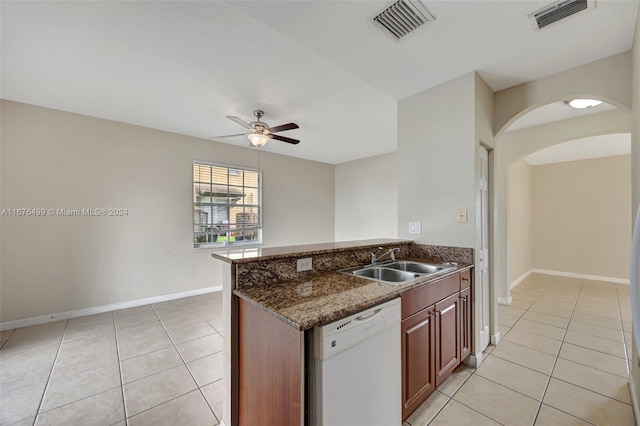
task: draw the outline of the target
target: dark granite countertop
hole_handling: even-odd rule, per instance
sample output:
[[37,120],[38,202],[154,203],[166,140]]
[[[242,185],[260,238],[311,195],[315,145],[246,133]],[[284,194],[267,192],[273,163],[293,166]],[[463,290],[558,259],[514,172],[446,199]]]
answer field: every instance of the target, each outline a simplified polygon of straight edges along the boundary
[[272,247],[265,247],[233,248],[217,250],[210,255],[214,258],[232,264],[236,264],[245,263],[291,257],[293,255],[300,257],[308,256],[325,253],[338,253],[342,251],[349,251],[355,248],[375,248],[379,246],[384,246],[392,244],[405,244],[414,242],[410,240],[391,239],[382,238],[376,239],[354,241],[334,242],[292,246]]
[[[315,326],[331,322],[400,296],[404,292],[470,268],[472,264],[459,264],[457,268],[449,273],[423,278],[404,285],[397,286],[336,272],[328,272],[305,279],[255,285],[234,290],[234,294],[279,318],[299,330],[306,330]],[[402,260],[424,261],[424,259],[413,258]]]

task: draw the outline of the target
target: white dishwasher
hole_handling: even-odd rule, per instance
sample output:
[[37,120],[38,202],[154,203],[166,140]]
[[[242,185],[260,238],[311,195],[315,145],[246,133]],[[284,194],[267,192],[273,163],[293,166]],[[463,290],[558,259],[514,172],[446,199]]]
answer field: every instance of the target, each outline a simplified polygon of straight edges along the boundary
[[401,311],[400,298],[393,300],[332,323],[314,328],[314,383],[315,403],[313,418],[316,426],[398,426],[402,424],[401,399]]

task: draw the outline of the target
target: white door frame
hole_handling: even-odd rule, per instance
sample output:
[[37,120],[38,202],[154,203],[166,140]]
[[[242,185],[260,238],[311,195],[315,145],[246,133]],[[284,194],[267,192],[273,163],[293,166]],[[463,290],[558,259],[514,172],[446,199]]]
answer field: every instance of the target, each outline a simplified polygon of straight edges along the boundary
[[491,332],[492,305],[491,301],[493,297],[491,273],[491,260],[490,253],[492,241],[491,233],[492,203],[492,194],[491,190],[492,180],[492,174],[491,153],[490,149],[480,142],[477,148],[476,199],[476,225],[476,232],[474,256],[475,269],[474,274],[474,329],[476,335],[474,339],[474,352],[470,358],[470,365],[479,366],[482,362],[483,352],[492,341]]

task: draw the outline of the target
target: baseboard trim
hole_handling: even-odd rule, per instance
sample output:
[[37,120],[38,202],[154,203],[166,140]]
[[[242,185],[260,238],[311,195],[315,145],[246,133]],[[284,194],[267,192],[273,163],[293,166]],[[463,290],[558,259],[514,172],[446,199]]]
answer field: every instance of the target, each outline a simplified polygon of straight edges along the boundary
[[479,354],[472,354],[467,357],[463,362],[465,364],[470,366],[474,368],[478,368],[482,363],[484,359],[484,355],[482,352]]
[[57,313],[35,317],[4,322],[0,324],[0,331],[8,330],[74,318],[106,312],[162,302],[187,297],[222,291],[222,286],[213,286],[194,290],[140,299],[124,302],[81,309],[72,311]]
[[510,305],[512,302],[513,301],[512,296],[506,297],[508,298],[498,297],[497,300],[498,304],[505,305]]
[[512,289],[522,282],[525,279],[535,270],[531,269],[530,269],[515,280],[510,284],[510,288]]
[[552,270],[540,269],[534,268],[532,272],[550,275],[592,280],[597,281],[604,281],[621,284],[629,284],[630,280],[629,279],[601,276],[592,275]]
[[499,343],[501,339],[500,332],[496,332],[495,334],[490,336],[490,343],[495,346],[497,346]]
[[638,404],[638,395],[635,388],[634,380],[631,374],[629,376],[629,384],[630,394],[632,402],[632,407],[634,415],[636,422],[636,424],[639,424],[640,420],[640,408]]

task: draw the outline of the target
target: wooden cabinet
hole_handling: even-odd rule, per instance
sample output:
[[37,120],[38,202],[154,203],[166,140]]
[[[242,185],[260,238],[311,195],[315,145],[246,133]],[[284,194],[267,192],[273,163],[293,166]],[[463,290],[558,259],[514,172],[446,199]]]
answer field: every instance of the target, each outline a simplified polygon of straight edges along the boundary
[[453,371],[460,363],[460,302],[458,292],[435,304],[435,309],[436,343],[435,347],[436,353],[435,359],[436,363],[436,386],[439,386]]
[[472,340],[472,321],[471,298],[471,288],[468,287],[460,291],[460,314],[461,318],[460,323],[460,347],[461,351],[460,360],[464,360],[467,356],[471,354]]
[[404,420],[435,390],[435,341],[434,307],[429,307],[403,320],[401,324],[402,342],[402,399],[403,403],[402,412]]
[[467,270],[411,290],[402,295],[402,386],[403,420],[407,419],[414,410],[441,384],[446,380],[460,363],[471,353],[472,337],[471,310],[471,272]]
[[238,426],[262,425],[299,426],[304,424],[304,380],[303,362],[304,358],[304,333],[296,329],[252,304],[240,298],[239,305],[239,346],[238,367],[239,409]]

